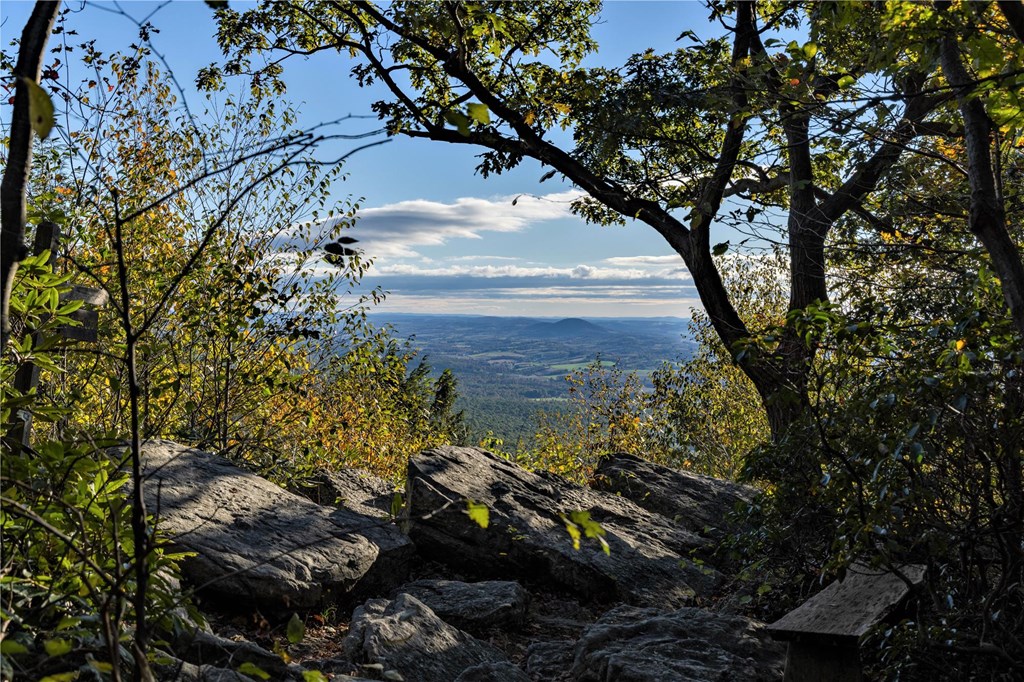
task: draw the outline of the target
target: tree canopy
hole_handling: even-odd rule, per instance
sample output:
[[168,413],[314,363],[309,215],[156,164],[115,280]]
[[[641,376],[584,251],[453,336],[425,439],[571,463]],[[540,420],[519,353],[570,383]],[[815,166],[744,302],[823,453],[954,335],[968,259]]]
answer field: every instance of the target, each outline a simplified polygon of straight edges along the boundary
[[[250,73],[254,88],[283,90],[287,58],[326,51],[340,52],[339,70],[349,67],[360,83],[383,82],[392,96],[373,105],[391,133],[479,147],[481,174],[501,173],[531,156],[588,193],[575,209],[597,223],[635,219],[658,231],[687,264],[713,328],[729,349],[758,332],[736,310],[713,258],[728,245],[711,243],[710,224],[719,220],[750,231],[761,215],[778,228],[789,258],[789,311],[828,302],[828,243],[837,224],[845,219],[875,221],[868,205],[884,180],[908,154],[927,154],[936,140],[964,140],[975,155],[968,167],[975,199],[968,225],[988,251],[1019,330],[1024,330],[1020,253],[993,205],[992,169],[980,163],[991,147],[987,131],[997,131],[1004,140],[1017,140],[1020,113],[1021,51],[1005,17],[995,6],[886,4],[711,3],[709,12],[729,29],[722,38],[705,42],[682,30],[683,47],[669,54],[641,53],[618,70],[583,68],[580,60],[596,47],[588,28],[601,7],[596,3],[395,3],[381,7],[366,2],[273,2],[248,11],[221,10],[219,36],[229,61],[201,73],[200,83],[214,87],[224,74]],[[788,325],[771,351],[737,353],[738,361],[761,395],[776,437],[781,437],[807,404],[807,372],[815,352]],[[558,127],[572,130],[574,145],[563,148],[549,134]],[[797,40],[775,38],[795,32],[805,37]]]

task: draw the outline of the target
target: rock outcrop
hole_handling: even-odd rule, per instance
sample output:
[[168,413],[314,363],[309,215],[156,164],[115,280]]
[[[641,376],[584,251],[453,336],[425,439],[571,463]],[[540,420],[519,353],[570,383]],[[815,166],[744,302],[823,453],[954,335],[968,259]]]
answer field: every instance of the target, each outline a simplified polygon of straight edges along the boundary
[[[421,553],[475,575],[551,582],[589,598],[645,605],[665,605],[676,607],[697,603],[712,593],[722,578],[718,572],[695,561],[711,554],[708,541],[620,496],[576,486],[554,475],[530,472],[478,448],[442,447],[425,452],[410,459],[407,498],[410,520],[410,535]],[[575,549],[561,515],[584,510],[603,528],[610,552],[605,553],[596,541],[584,538],[579,549]],[[489,525],[483,528],[467,516],[467,499],[488,507]]]
[[181,563],[183,575],[192,586],[227,605],[276,613],[309,610],[339,601],[358,600],[388,592],[404,580],[415,550],[407,538],[391,524],[349,510],[324,508],[239,468],[221,457],[162,440],[145,443],[143,456],[146,478],[144,490],[149,511],[157,516],[159,529],[180,548],[197,554]]
[[693,608],[685,608],[672,612],[621,606],[610,611],[584,632],[574,648],[574,662],[569,676],[575,682],[684,682],[726,680],[733,682],[776,682],[782,679],[785,662],[785,648],[771,640],[764,625],[742,617],[719,614]]
[[236,641],[201,631],[181,633],[171,643],[175,654],[184,662],[207,668],[211,667],[229,670],[236,670],[247,663],[254,666],[276,680],[302,680],[302,667],[287,663],[278,655],[268,651],[251,642],[245,641]]
[[428,682],[451,682],[469,669],[485,664],[506,663],[507,659],[499,650],[444,622],[425,605],[413,596],[401,594],[393,600],[371,599],[354,611],[344,646],[347,658],[357,663],[381,665],[384,671],[396,671],[405,681]]
[[354,468],[345,468],[337,471],[319,471],[312,478],[309,486],[293,491],[320,505],[345,508],[370,517],[387,519],[391,517],[392,505],[396,491],[391,483],[366,471]]
[[467,669],[456,678],[453,682],[534,682],[531,678],[518,667],[509,662],[505,661],[496,663],[483,663]]
[[473,583],[444,580],[420,580],[403,585],[395,590],[394,596],[403,593],[409,594],[422,602],[444,621],[460,629],[476,634],[494,627],[513,629],[521,626],[525,620],[529,601],[529,594],[519,583],[508,581],[488,581]]
[[[170,647],[156,669],[160,680],[185,679],[197,682],[246,682],[255,676],[297,682],[318,671],[336,680],[403,680],[407,682],[718,682],[756,682],[782,679],[785,650],[769,638],[763,625],[742,617],[692,607],[709,602],[722,581],[714,566],[714,547],[733,508],[752,499],[749,488],[667,469],[624,455],[608,456],[598,468],[600,491],[577,486],[551,475],[532,473],[478,448],[434,448],[410,460],[406,517],[415,546],[390,523],[391,484],[354,470],[320,476],[315,495],[334,509],[286,491],[211,454],[160,441],[145,444],[146,499],[162,530],[180,547],[198,554],[182,564],[186,580],[229,607],[279,616],[342,603],[356,604],[344,640],[322,638],[289,648],[300,664],[251,642],[225,638],[199,628],[169,634]],[[415,564],[418,574],[513,578],[517,581],[427,579],[403,583],[416,552],[430,561]],[[587,531],[581,516],[575,516],[581,546],[576,550],[566,522],[582,511],[603,530],[609,553]],[[486,528],[468,514],[469,501],[487,508]],[[598,618],[595,601],[617,604]],[[282,635],[271,636],[277,652]],[[266,645],[267,631],[254,638]]]
[[754,488],[722,480],[665,467],[628,454],[618,453],[602,458],[595,471],[594,488],[619,494],[644,508],[674,521],[687,530],[706,537],[721,538],[729,527],[731,514],[739,507],[752,501],[756,493]]

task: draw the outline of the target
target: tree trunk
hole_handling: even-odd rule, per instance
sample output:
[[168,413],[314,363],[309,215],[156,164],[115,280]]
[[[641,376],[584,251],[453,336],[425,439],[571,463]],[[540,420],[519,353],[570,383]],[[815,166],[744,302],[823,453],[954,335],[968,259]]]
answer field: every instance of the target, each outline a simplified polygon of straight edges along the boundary
[[992,142],[993,126],[980,99],[972,95],[970,88],[972,80],[962,62],[956,37],[950,34],[943,39],[941,49],[941,64],[950,85],[956,88],[960,111],[963,118],[968,160],[968,173],[971,190],[969,214],[969,228],[982,244],[990,256],[995,270],[1000,279],[1003,293],[1015,326],[1020,334],[1024,337],[1024,263],[1017,247],[1007,229],[1004,205],[998,187],[991,154],[998,153]]
[[20,79],[27,78],[38,83],[46,44],[60,5],[59,1],[38,1],[22,33],[17,63],[14,70],[15,82],[15,96],[10,129],[9,152],[0,190],[0,284],[2,288],[0,295],[0,353],[6,353],[10,335],[9,302],[18,263],[28,255],[24,241],[25,223],[25,191],[31,167],[33,133],[29,109],[29,87]]

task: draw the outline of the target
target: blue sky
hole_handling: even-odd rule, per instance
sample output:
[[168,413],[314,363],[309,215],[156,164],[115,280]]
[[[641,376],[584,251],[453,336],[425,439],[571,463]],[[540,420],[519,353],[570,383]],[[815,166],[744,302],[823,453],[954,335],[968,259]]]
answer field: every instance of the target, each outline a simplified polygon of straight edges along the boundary
[[[347,179],[335,188],[336,196],[361,198],[360,221],[351,233],[376,262],[364,281],[390,291],[384,311],[546,316],[687,316],[699,302],[682,262],[653,230],[641,224],[609,228],[586,225],[568,211],[575,189],[556,178],[539,184],[543,170],[530,160],[506,175],[484,179],[474,174],[476,151],[466,148],[396,137],[391,143],[355,154],[345,165]],[[618,2],[607,2],[594,33],[601,49],[587,60],[589,65],[620,66],[629,55],[651,47],[662,52],[672,49],[679,34],[688,29],[705,36],[718,35],[722,27],[710,24],[703,2]],[[118,7],[138,20],[147,17],[161,30],[152,41],[187,90],[198,68],[218,59],[212,12],[201,1],[168,3],[122,2]],[[348,75],[348,65],[338,57],[319,57],[287,64],[288,100],[299,110],[299,126],[310,126],[346,115],[367,115],[375,92],[359,89]],[[115,4],[67,2],[75,13],[68,26],[77,29],[81,40],[94,37],[108,50],[123,48],[136,37],[130,21],[110,11]],[[19,34],[32,5],[24,0],[4,0],[0,9],[4,44]],[[372,128],[374,120],[352,121],[348,133]],[[247,4],[231,0],[231,5],[241,10]]]

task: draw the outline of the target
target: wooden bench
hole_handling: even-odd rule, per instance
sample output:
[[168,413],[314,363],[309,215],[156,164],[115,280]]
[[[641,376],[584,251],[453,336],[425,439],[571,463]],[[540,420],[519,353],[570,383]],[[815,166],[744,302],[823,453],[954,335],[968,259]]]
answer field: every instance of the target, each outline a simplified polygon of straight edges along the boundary
[[[844,580],[835,582],[767,628],[776,640],[789,642],[784,682],[861,682],[862,676],[859,649],[860,639],[902,603],[910,591],[907,582],[892,572],[854,564],[848,570]],[[915,586],[923,582],[925,571],[924,566],[906,566],[900,572]]]

